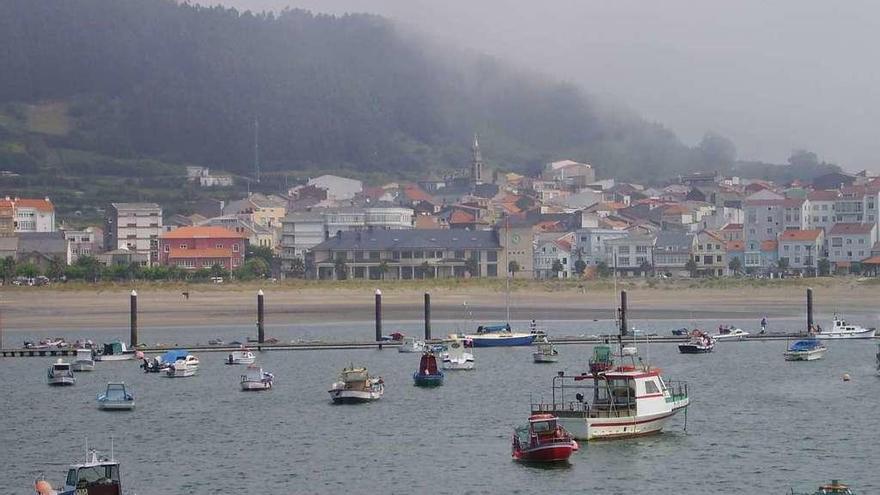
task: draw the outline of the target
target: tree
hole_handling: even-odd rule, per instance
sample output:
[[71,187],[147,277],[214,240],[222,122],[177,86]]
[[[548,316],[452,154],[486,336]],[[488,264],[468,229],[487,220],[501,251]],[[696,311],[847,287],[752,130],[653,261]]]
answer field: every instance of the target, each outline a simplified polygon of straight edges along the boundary
[[16,274],[24,277],[33,278],[40,275],[40,271],[38,267],[32,263],[25,263],[17,266],[16,270]]
[[609,267],[607,263],[602,261],[597,264],[597,273],[599,277],[604,278],[612,275],[613,270]]
[[511,277],[515,277],[516,273],[520,271],[521,268],[519,264],[516,260],[511,260],[508,264],[508,273],[509,273]]
[[215,263],[210,270],[211,272],[210,277],[228,277],[228,272],[221,264]]
[[733,257],[729,263],[729,268],[734,275],[738,275],[742,269],[742,262],[740,257]]
[[291,262],[290,271],[293,276],[297,278],[304,278],[306,270],[305,263],[303,259],[298,257]]
[[433,271],[428,261],[424,261],[419,267],[421,272],[421,278],[433,278]]
[[686,262],[685,267],[689,273],[692,278],[697,276],[697,269],[698,269],[696,261],[692,258],[691,258]]
[[57,256],[53,256],[49,263],[46,272],[46,276],[50,279],[57,280],[64,276],[65,265],[63,261]]
[[0,260],[0,273],[2,277],[5,284],[7,282],[15,276],[16,268],[16,261],[12,256],[8,256]]
[[817,264],[817,268],[820,276],[826,276],[830,275],[831,269],[831,264],[828,258],[823,257],[818,260]]
[[381,279],[383,280],[385,279],[385,275],[390,271],[390,267],[389,263],[385,260],[381,261],[377,268],[380,274]]
[[575,262],[574,267],[575,273],[579,276],[583,276],[584,273],[587,267],[587,264],[581,259],[579,259]]
[[471,277],[479,277],[479,265],[476,260],[472,259],[468,259],[465,263],[465,270],[469,273]]
[[786,274],[788,270],[790,265],[789,263],[789,259],[786,257],[781,257],[777,262],[777,267],[778,271],[782,274]]
[[275,257],[274,253],[271,248],[264,246],[254,246],[250,245],[245,254],[245,258],[247,259],[262,258],[270,267]]
[[347,264],[344,258],[339,257],[335,259],[334,265],[334,269],[336,276],[337,280],[346,280],[348,277],[348,269]]
[[653,266],[646,260],[641,263],[639,268],[641,272],[641,273],[646,275],[650,273],[653,269]]
[[558,278],[560,273],[564,271],[564,267],[560,260],[557,259],[553,261],[553,263],[551,268],[552,272],[553,270],[554,276]]

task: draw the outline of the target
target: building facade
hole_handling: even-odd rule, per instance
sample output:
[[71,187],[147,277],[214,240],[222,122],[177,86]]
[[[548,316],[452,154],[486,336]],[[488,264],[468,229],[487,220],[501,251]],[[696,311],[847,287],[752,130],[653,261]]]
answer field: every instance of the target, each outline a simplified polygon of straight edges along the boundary
[[40,199],[18,198],[13,199],[15,218],[15,231],[20,233],[25,232],[56,232],[54,204],[48,198]]
[[853,263],[861,261],[871,256],[871,248],[877,241],[877,226],[872,223],[838,223],[833,226],[828,235],[828,258],[838,269],[849,268]]
[[686,265],[691,258],[691,253],[694,242],[694,235],[683,232],[662,231],[657,234],[653,252],[655,272],[666,276],[677,277],[685,277],[690,275]]
[[152,265],[159,262],[159,237],[163,230],[162,208],[157,203],[112,203],[106,210],[105,215],[104,238],[104,250],[111,251],[122,248],[149,256],[149,264]]
[[161,264],[168,266],[176,266],[187,270],[210,269],[216,264],[227,270],[234,270],[239,268],[243,265],[246,249],[246,235],[221,227],[213,227],[195,226],[193,227],[182,227],[170,232],[163,233],[159,238],[160,258]]
[[438,229],[434,230],[379,230],[355,232],[341,232],[309,250],[307,263],[311,276],[320,280],[362,279],[377,280],[398,280],[459,277],[497,277],[504,272],[499,270],[501,246],[496,231],[479,231],[473,232]]
[[716,276],[720,277],[726,275],[729,270],[726,257],[726,242],[718,235],[711,231],[704,230],[698,233],[695,239],[693,251],[693,259],[696,264],[696,271],[698,276]]
[[[572,242],[573,234],[568,234],[561,236],[557,233],[552,234],[538,234],[536,238],[534,256],[534,267],[535,277],[541,279],[564,278],[572,278],[574,270],[574,262],[572,258]],[[562,270],[554,270],[554,265]]]
[[778,259],[792,271],[805,274],[813,275],[817,274],[818,260],[824,253],[824,233],[822,229],[808,229],[806,230],[787,230],[779,235],[778,242]]
[[637,276],[647,276],[654,271],[654,246],[656,242],[656,236],[635,234],[631,233],[624,237],[606,240],[606,249],[610,252],[612,261],[610,266],[619,274]]

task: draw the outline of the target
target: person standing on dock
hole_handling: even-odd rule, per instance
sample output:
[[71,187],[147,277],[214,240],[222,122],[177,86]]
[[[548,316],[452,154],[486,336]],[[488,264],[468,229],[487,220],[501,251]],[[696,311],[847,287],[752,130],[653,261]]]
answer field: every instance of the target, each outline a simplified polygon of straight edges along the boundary
[[760,324],[761,326],[761,332],[759,333],[763,334],[765,333],[767,325],[767,320],[766,316],[764,317],[763,317]]

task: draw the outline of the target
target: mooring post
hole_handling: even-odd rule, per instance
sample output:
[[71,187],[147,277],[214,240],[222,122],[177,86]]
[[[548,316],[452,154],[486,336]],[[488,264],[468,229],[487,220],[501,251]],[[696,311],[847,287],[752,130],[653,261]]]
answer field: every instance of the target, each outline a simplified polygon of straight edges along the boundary
[[621,294],[620,321],[620,332],[622,338],[628,335],[627,318],[627,292],[622,289]]
[[132,290],[130,294],[130,344],[133,349],[138,345],[138,317],[137,298],[138,296],[136,290]]
[[264,324],[264,293],[262,289],[260,289],[257,294],[257,320],[258,342],[259,344],[263,344],[265,339]]
[[430,294],[426,292],[424,295],[424,337],[426,341],[431,340],[431,305]]
[[376,289],[375,294],[375,340],[379,343],[382,339],[382,293],[380,289]]
[[807,293],[807,308],[806,306],[807,314],[807,329],[808,333],[812,333],[814,328],[813,315],[813,292],[812,288],[807,288],[806,295]]

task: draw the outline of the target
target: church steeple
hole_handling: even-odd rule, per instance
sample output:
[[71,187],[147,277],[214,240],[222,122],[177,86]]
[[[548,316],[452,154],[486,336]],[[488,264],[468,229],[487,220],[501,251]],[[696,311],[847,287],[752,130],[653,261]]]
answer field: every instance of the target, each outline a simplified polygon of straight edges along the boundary
[[472,150],[473,157],[471,171],[471,179],[474,184],[483,184],[483,163],[478,140],[478,136],[475,132]]

